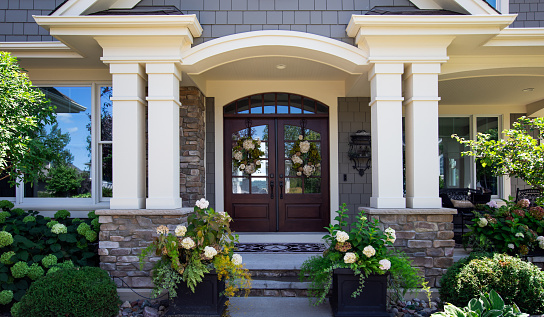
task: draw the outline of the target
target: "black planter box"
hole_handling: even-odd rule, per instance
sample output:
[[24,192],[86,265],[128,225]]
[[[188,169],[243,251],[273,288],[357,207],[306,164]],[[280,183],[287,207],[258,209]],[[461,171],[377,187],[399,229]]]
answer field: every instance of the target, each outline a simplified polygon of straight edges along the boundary
[[371,275],[364,280],[364,287],[360,295],[354,298],[350,295],[359,287],[360,282],[359,277],[355,275],[351,269],[335,269],[333,273],[333,279],[332,294],[330,298],[330,303],[335,317],[360,317],[364,316],[377,317],[388,317],[391,315],[386,311],[387,291],[387,281],[388,275]]
[[165,316],[178,317],[182,317],[215,316],[220,317],[225,309],[226,308],[225,303],[227,301],[227,297],[219,294],[225,290],[225,280],[219,281],[216,273],[209,273],[204,276],[203,281],[196,286],[194,294],[185,283],[181,283],[178,287],[177,293],[177,297],[170,300],[169,306]]

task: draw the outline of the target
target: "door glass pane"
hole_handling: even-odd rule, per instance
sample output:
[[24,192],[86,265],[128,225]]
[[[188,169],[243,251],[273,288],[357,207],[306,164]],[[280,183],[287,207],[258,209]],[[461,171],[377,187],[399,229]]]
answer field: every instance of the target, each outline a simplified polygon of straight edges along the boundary
[[251,185],[251,193],[254,194],[267,194],[268,192],[268,186],[267,179],[265,178],[258,178],[252,177]]
[[[498,195],[498,178],[492,175],[491,166],[483,167],[481,163],[477,159],[476,164],[476,189],[482,189],[486,193],[490,193],[493,195]],[[491,140],[498,140],[498,117],[478,117],[477,120],[477,132],[480,133],[489,134]]]
[[237,102],[238,104],[238,113],[245,114],[249,113],[249,103],[248,98],[243,98],[245,99],[242,99]]
[[290,113],[293,114],[302,114],[302,100],[301,96],[297,95],[291,95],[290,98]]
[[452,133],[467,139],[470,137],[470,121],[468,117],[445,117],[439,119],[439,148],[440,188],[465,188],[471,186],[470,157],[465,156],[461,156],[461,152],[465,150],[463,145],[451,138]]
[[275,100],[275,94],[264,94],[264,113],[267,114],[272,114],[276,113]]
[[315,102],[314,100],[305,98],[304,101],[304,113],[313,114],[315,113]]
[[297,126],[289,125],[285,125],[284,128],[284,139],[286,140],[290,140],[294,141],[298,140],[299,136],[300,134],[301,136],[301,127]]
[[254,139],[258,138],[261,140],[268,140],[268,125],[262,125],[258,126],[255,126],[251,127],[252,135],[252,136]]
[[286,158],[290,158],[290,153],[292,149],[294,146],[294,142],[286,142],[284,143],[285,151],[285,156]]
[[233,194],[248,194],[249,192],[249,183],[250,183],[248,178],[234,178],[233,176],[232,181],[232,188]]
[[267,176],[268,174],[268,160],[261,160],[261,167],[256,170],[251,176]]
[[328,113],[328,107],[325,105],[319,102],[317,102],[317,113],[320,114],[324,114]]
[[239,170],[239,168],[234,166],[234,160],[232,163],[232,176],[243,176],[243,172]]
[[227,114],[234,114],[236,110],[236,102],[234,102],[224,107],[224,113]]
[[297,170],[293,169],[292,162],[290,159],[289,160],[285,160],[285,175],[288,176],[292,176],[296,177],[297,175]]
[[321,138],[320,133],[316,131],[309,129],[305,129],[305,138],[308,140],[320,140]]
[[254,114],[261,114],[263,113],[262,104],[262,95],[255,95],[250,97],[251,107],[251,113]]
[[321,193],[321,178],[306,178],[304,181],[304,193]]
[[268,142],[262,141],[261,140],[260,149],[260,150],[264,152],[264,156],[261,158],[268,158]]
[[288,106],[288,94],[277,94],[277,113],[280,114],[287,114],[288,112],[289,107]]
[[284,189],[286,194],[301,194],[302,192],[302,178],[286,178],[285,181],[285,189]]

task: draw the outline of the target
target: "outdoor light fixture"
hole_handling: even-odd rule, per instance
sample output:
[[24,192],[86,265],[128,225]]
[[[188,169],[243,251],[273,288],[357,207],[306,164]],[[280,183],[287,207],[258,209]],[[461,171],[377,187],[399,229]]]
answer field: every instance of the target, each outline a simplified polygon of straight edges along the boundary
[[369,169],[371,165],[371,134],[363,130],[359,130],[350,136],[351,140],[349,143],[349,147],[348,156],[353,163],[353,168],[358,171],[360,176],[363,176],[365,171]]
[[276,65],[276,67],[277,69],[282,70],[286,68],[286,65],[284,64],[280,64]]

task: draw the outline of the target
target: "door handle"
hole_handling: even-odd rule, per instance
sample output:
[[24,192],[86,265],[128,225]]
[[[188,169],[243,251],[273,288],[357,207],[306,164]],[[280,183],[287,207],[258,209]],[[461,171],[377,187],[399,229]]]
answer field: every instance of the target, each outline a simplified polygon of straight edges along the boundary
[[274,181],[270,181],[270,193],[271,191],[270,198],[273,199],[274,197]]
[[280,192],[280,199],[283,199],[283,181],[281,181],[279,182]]

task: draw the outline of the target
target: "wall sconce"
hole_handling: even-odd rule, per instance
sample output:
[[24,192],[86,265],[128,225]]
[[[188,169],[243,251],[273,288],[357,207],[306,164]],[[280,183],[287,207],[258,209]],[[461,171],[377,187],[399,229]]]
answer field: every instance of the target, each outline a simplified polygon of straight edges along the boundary
[[351,140],[349,143],[349,148],[348,155],[349,159],[354,163],[353,168],[357,170],[360,176],[363,176],[365,171],[369,169],[371,165],[371,134],[363,130],[359,130],[350,136]]

